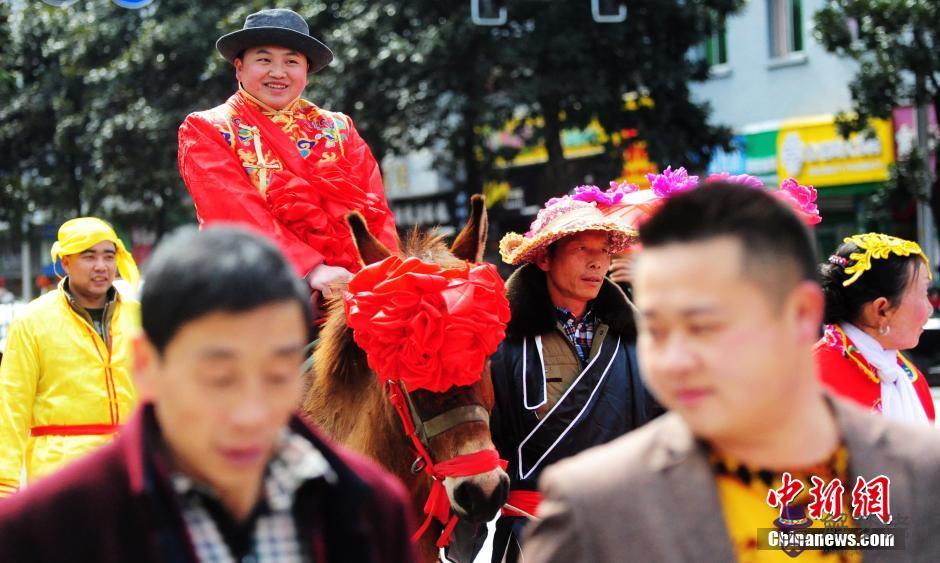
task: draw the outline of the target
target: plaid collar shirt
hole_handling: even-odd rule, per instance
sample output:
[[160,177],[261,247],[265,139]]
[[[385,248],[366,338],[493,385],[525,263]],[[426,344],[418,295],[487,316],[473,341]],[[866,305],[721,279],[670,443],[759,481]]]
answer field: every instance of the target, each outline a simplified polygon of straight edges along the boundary
[[555,307],[556,313],[556,317],[569,341],[573,344],[580,360],[586,364],[593,342],[594,333],[596,325],[596,317],[590,304],[589,305],[579,321],[570,311],[562,307]]
[[299,537],[292,513],[294,494],[301,485],[311,480],[324,479],[328,482],[335,482],[336,476],[325,457],[308,441],[286,429],[280,444],[267,469],[262,485],[262,498],[245,522],[237,522],[222,504],[217,494],[207,485],[178,472],[172,475],[172,485],[182,509],[183,518],[198,559],[203,563],[232,563],[239,561],[246,563],[295,563],[312,561],[308,545]]

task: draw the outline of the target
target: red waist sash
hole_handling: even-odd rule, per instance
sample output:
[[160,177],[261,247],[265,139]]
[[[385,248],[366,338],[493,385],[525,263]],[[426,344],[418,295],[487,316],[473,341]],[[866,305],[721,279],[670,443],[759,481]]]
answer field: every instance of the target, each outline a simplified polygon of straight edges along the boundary
[[516,490],[510,490],[506,503],[528,514],[525,514],[507,506],[503,507],[501,513],[504,516],[517,517],[521,516],[524,517],[535,516],[539,505],[542,499],[542,495],[539,491]]
[[115,433],[119,430],[120,426],[109,424],[91,424],[87,425],[49,425],[33,427],[31,430],[31,436],[51,436],[49,435],[64,436],[99,435],[105,435]]

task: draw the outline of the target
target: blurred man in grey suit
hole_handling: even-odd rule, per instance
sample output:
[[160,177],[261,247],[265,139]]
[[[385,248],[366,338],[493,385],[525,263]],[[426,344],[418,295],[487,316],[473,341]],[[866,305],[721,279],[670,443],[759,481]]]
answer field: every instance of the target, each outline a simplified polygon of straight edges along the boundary
[[[634,284],[639,315],[638,353],[645,382],[670,413],[639,430],[546,469],[540,484],[545,498],[525,546],[527,561],[683,561],[786,560],[805,548],[787,543],[780,553],[780,538],[804,537],[815,530],[849,534],[847,527],[867,529],[890,538],[896,549],[863,551],[865,561],[940,561],[940,536],[934,532],[940,520],[940,432],[896,424],[824,395],[811,356],[824,309],[811,237],[795,214],[759,189],[716,183],[673,198],[639,230],[644,248],[637,262]],[[825,560],[858,559],[859,551],[817,551]]]

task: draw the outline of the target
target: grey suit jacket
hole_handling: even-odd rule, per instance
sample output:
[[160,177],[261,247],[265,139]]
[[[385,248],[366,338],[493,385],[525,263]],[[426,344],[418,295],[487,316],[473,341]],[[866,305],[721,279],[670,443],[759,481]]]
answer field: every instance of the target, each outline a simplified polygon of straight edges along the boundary
[[[671,412],[644,427],[610,443],[586,451],[546,469],[539,484],[545,496],[539,509],[540,521],[531,524],[523,550],[526,562],[683,562],[687,561],[732,562],[735,556],[724,521],[714,478],[704,446],[694,439],[684,421]],[[895,521],[888,528],[906,529],[905,551],[864,551],[865,563],[881,561],[940,561],[940,430],[916,428],[871,414],[839,400],[831,400],[843,440],[849,452],[849,482],[844,485],[850,492],[857,475],[870,479],[882,473],[890,477],[890,508]],[[859,526],[867,528],[881,527],[880,521],[873,517]]]

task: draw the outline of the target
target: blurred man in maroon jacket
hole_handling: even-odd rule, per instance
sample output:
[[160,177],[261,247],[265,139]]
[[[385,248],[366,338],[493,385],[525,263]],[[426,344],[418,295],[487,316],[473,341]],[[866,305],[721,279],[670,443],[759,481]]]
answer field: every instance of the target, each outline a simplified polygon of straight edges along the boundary
[[55,562],[60,561],[171,561],[340,562],[413,561],[408,534],[412,526],[401,484],[370,462],[336,447],[293,414],[301,393],[300,369],[310,324],[304,286],[275,247],[256,235],[230,228],[180,232],[162,245],[151,259],[141,300],[143,332],[135,348],[135,370],[145,403],[115,442],[0,504],[0,554],[3,561]]

